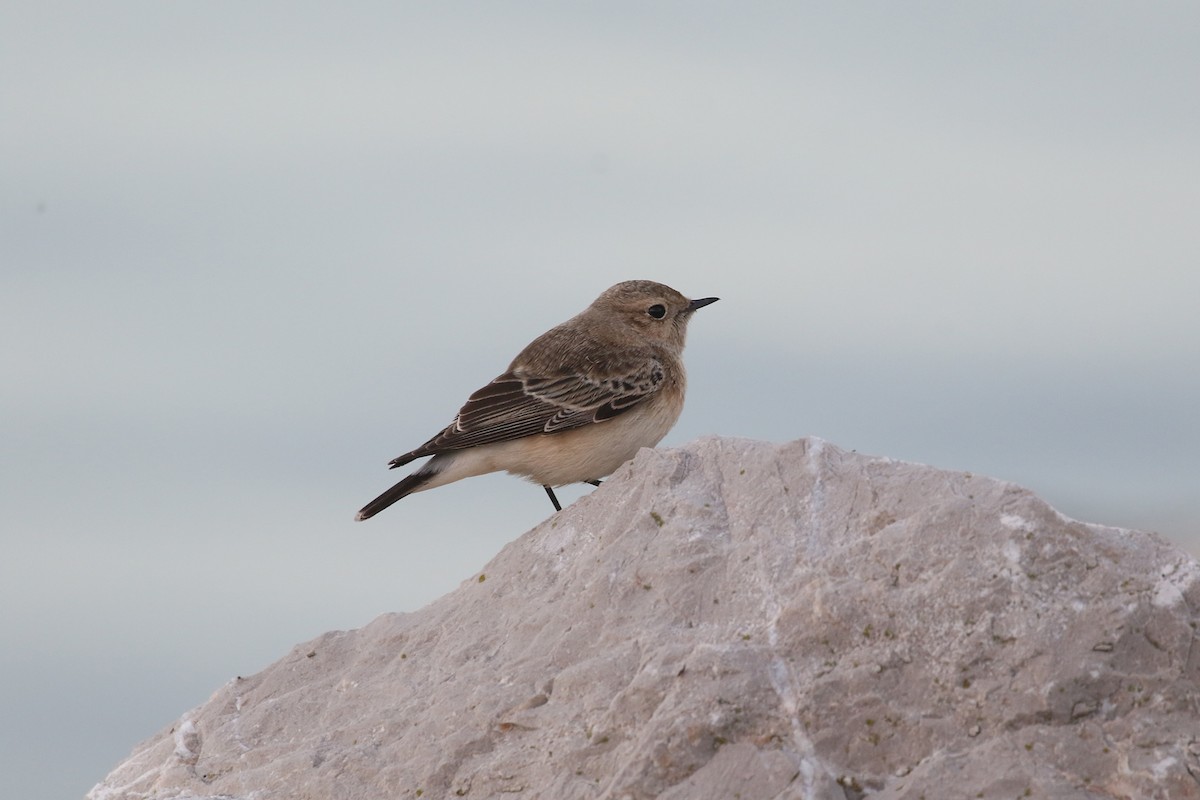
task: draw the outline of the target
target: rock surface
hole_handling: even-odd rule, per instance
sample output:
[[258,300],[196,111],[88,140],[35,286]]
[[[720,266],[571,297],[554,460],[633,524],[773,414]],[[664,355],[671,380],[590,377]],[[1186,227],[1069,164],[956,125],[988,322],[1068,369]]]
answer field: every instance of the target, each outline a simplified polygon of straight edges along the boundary
[[1200,565],[1155,535],[1071,521],[1022,488],[986,477],[854,454],[811,438],[783,445],[710,437],[678,450],[643,451],[595,492],[516,540],[461,587],[416,613],[383,615],[362,629],[319,636],[253,677],[237,679],[136,750],[88,798],[376,799],[381,798],[811,798],[1200,798]]

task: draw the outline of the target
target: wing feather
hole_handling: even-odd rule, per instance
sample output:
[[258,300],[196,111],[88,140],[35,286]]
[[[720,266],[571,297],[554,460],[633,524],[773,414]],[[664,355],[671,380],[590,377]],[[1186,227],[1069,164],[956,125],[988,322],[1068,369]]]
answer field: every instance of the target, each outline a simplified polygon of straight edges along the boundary
[[656,357],[646,356],[615,365],[607,364],[595,374],[574,373],[543,376],[528,375],[518,369],[507,372],[472,394],[450,425],[420,447],[393,460],[389,466],[396,467],[427,455],[516,439],[539,434],[553,434],[609,420],[642,403],[660,389],[666,377],[662,364]]

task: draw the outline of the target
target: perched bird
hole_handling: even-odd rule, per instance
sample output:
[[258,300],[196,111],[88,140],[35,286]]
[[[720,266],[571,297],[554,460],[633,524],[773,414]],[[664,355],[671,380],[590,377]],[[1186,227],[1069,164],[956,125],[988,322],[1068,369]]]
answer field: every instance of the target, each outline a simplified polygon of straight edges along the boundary
[[583,312],[535,339],[515,358],[504,373],[470,396],[451,423],[423,445],[390,461],[391,469],[432,454],[430,460],[361,509],[355,520],[366,520],[405,496],[473,476],[503,470],[543,485],[556,510],[562,510],[552,488],[581,481],[595,485],[643,448],[655,446],[675,424],[683,408],[686,377],[681,357],[688,323],[694,311],[718,300],[714,297],[690,300],[669,286],[646,280],[622,281],[604,292]]

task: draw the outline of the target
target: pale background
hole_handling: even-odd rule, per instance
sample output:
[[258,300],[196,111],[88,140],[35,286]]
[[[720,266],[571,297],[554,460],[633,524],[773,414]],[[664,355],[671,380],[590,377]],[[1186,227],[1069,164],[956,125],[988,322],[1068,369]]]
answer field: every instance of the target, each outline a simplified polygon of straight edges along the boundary
[[845,448],[992,475],[1029,486],[1072,517],[1158,531],[1195,552],[1200,551],[1200,314],[1200,6],[1192,2],[832,3],[45,3],[0,4],[0,470],[0,795],[25,799],[79,797],[133,747],[236,675],[252,673],[324,630],[362,626],[382,611],[414,609],[454,587],[551,510],[541,490],[506,476],[481,478],[410,498],[364,525],[351,514],[397,477],[384,463],[435,432],[532,337],[577,312],[614,281],[648,277],[721,302],[699,313],[691,326],[689,407],[664,447],[713,432],[782,442],[813,433]]

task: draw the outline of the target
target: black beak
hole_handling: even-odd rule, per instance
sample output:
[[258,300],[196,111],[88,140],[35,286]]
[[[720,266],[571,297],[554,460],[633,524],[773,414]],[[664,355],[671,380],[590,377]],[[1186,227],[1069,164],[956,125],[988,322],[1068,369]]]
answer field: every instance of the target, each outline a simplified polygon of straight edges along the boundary
[[703,298],[690,301],[688,308],[688,312],[693,312],[701,308],[711,304],[719,300],[717,297],[711,297],[707,298]]

